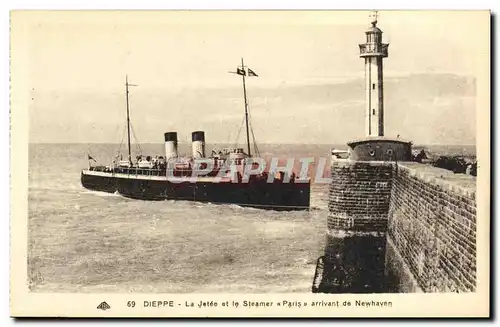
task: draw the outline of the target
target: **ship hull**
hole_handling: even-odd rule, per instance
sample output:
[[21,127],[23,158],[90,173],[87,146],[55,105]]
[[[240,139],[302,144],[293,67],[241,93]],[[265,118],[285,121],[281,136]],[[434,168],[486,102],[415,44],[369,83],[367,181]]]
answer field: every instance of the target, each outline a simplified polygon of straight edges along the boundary
[[205,202],[215,204],[235,204],[241,206],[275,210],[308,210],[310,206],[310,182],[292,183],[275,182],[271,184],[264,180],[246,183],[220,182],[215,182],[209,179],[202,179],[195,182],[173,182],[164,177],[152,177],[105,173],[96,173],[89,171],[82,171],[81,176],[82,186],[90,190],[112,193],[117,192],[125,197],[143,200],[175,200]]

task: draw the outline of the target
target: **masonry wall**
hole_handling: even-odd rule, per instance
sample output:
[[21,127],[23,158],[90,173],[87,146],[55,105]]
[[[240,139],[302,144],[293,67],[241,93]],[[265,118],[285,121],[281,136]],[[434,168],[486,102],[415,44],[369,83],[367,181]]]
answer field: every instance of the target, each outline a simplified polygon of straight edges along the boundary
[[358,231],[368,231],[372,232],[376,231],[385,232],[386,230],[392,183],[393,166],[391,163],[371,161],[359,161],[343,160],[332,160],[331,171],[332,183],[330,187],[329,198],[329,206],[328,229],[338,229]]
[[449,171],[416,163],[400,163],[394,168],[388,224],[386,261],[386,273],[393,289],[398,291],[449,292],[459,292],[474,291],[476,286],[476,193],[475,178],[461,174],[454,174]]
[[463,292],[474,291],[476,287],[476,189],[474,177],[422,164],[410,162],[365,162],[338,159],[332,161],[331,171],[332,183],[330,188],[323,282],[323,289],[328,293],[371,292]]
[[382,292],[386,289],[385,280],[385,257],[387,217],[391,192],[392,164],[381,162],[365,162],[345,160],[332,160],[331,172],[332,182],[329,195],[329,205],[328,228],[326,239],[323,280],[320,286],[321,291],[331,293],[375,293]]

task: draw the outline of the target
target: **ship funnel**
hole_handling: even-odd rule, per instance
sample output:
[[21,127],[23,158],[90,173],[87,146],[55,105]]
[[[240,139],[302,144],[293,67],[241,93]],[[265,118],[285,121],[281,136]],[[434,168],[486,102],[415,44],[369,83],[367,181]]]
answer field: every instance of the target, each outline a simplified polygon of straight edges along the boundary
[[205,135],[203,131],[196,131],[192,133],[192,154],[193,158],[204,158],[205,156]]
[[165,158],[167,161],[172,158],[177,158],[178,156],[178,150],[177,133],[175,132],[168,132],[164,134],[165,144],[165,154],[166,158]]

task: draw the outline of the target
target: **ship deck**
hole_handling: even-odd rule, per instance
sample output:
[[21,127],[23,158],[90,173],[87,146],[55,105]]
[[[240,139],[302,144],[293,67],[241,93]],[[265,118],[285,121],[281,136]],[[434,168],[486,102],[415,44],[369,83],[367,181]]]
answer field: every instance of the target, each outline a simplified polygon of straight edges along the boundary
[[[107,177],[114,178],[132,179],[145,180],[166,181],[175,182],[187,182],[191,180],[191,176],[171,176],[152,174],[129,173],[105,172],[89,170],[82,170],[82,174],[93,176]],[[231,182],[231,179],[228,177],[197,176],[195,181],[202,182]],[[153,169],[151,172],[154,173]]]

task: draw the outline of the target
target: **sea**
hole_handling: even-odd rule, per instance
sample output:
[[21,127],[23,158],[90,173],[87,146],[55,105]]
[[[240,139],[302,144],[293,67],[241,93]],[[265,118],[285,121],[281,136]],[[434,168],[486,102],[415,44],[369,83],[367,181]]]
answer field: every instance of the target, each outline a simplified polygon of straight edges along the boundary
[[[317,258],[322,255],[325,241],[328,184],[312,185],[311,211],[282,212],[226,205],[181,201],[145,201],[128,199],[119,195],[91,191],[83,188],[80,182],[80,171],[88,167],[88,153],[101,165],[110,164],[114,156],[119,153],[126,155],[126,147],[118,144],[29,144],[28,275],[30,290],[34,292],[121,292],[197,293],[232,292],[265,293],[270,292],[310,292]],[[263,156],[299,157],[328,156],[329,146],[296,146],[270,145],[259,148]],[[163,144],[146,144],[133,147],[133,154],[163,154]],[[189,145],[180,145],[180,152],[189,152]]]
[[[185,293],[256,293],[311,292],[316,261],[324,253],[327,212],[327,201],[329,185],[325,183],[312,183],[311,210],[286,212],[241,207],[236,205],[218,205],[207,203],[180,201],[145,201],[128,199],[116,194],[101,193],[84,189],[80,182],[80,172],[89,166],[88,155],[95,159],[92,164],[108,165],[118,153],[123,153],[126,158],[126,148],[119,144],[29,144],[28,254],[28,284],[32,292],[75,292],[98,293],[104,292]],[[329,160],[330,145],[267,145],[259,146],[259,152],[263,157],[294,158],[314,158],[316,164],[321,157]],[[164,152],[162,144],[133,145],[133,154],[160,155]],[[329,175],[327,164],[322,171],[318,165],[313,165],[310,175]],[[189,153],[189,144],[180,144],[180,153]],[[207,145],[208,152],[224,145]]]

